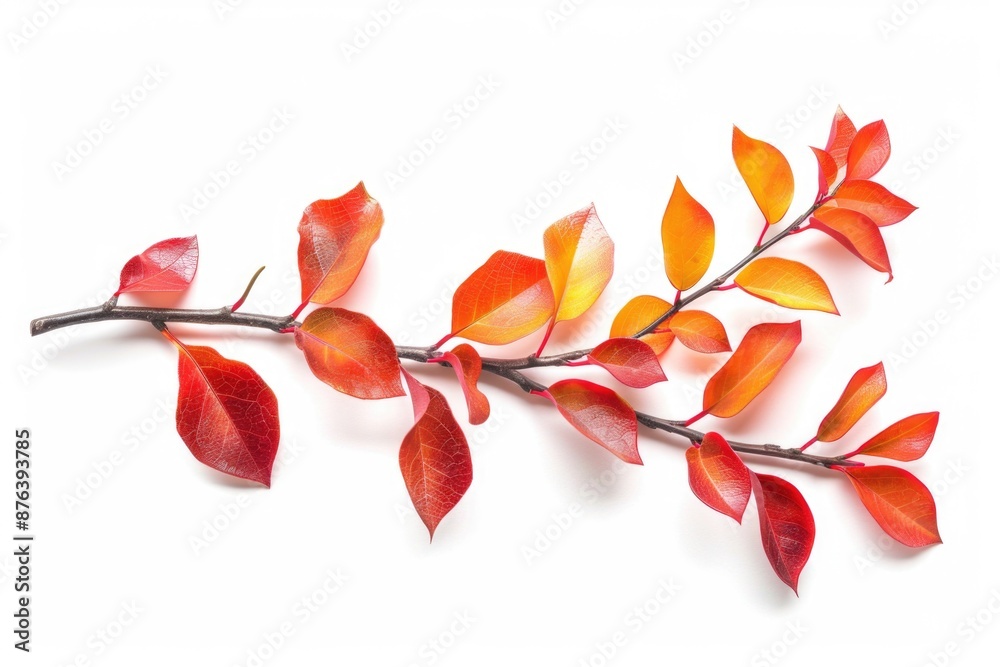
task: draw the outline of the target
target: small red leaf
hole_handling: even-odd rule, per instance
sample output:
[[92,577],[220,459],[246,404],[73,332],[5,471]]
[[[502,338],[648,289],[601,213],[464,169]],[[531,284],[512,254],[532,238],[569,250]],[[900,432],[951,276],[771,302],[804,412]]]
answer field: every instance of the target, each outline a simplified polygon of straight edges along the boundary
[[830,207],[825,205],[816,210],[810,224],[830,236],[871,267],[889,275],[887,283],[893,279],[892,269],[885,244],[878,226],[864,214],[844,208]]
[[196,236],[173,238],[158,242],[132,258],[126,263],[121,272],[119,288],[115,295],[130,292],[175,292],[185,290],[193,280],[198,266],[199,250]]
[[720,434],[713,432],[705,434],[700,446],[692,446],[686,452],[690,486],[695,495],[709,507],[732,518],[740,524],[751,493],[750,472],[740,458]]
[[849,150],[857,133],[855,125],[838,105],[832,124],[825,150],[834,160],[838,168],[844,168],[847,163]]
[[404,481],[414,506],[432,537],[439,523],[461,499],[471,484],[472,478],[471,454],[465,437],[444,397],[435,389],[423,385],[404,370],[403,372],[413,403],[415,424],[405,436],[399,450],[399,462]]
[[921,458],[932,443],[939,420],[939,412],[930,412],[906,417],[883,430],[845,458],[851,458],[860,454],[904,461],[912,461]]
[[838,175],[838,167],[835,161],[831,155],[825,151],[814,147],[810,147],[817,159],[818,165],[818,194],[822,196],[828,194],[830,190],[836,182]]
[[470,423],[474,425],[482,424],[490,417],[490,407],[488,399],[476,386],[482,370],[482,360],[477,351],[470,345],[463,343],[451,350],[441,354],[441,358],[449,363],[454,369],[466,399]]
[[630,387],[643,388],[667,379],[653,349],[643,341],[632,338],[612,338],[595,347],[588,356],[591,362],[603,367],[620,382]]
[[667,323],[669,329],[685,347],[698,352],[707,353],[716,353],[730,351],[731,347],[723,324],[716,318],[707,312],[694,310],[682,310],[671,317]]
[[642,464],[637,447],[637,419],[634,411],[627,402],[610,389],[584,380],[570,379],[555,383],[547,390],[562,416],[581,433],[593,441],[607,449],[627,463]]
[[874,406],[885,394],[887,387],[883,364],[881,362],[873,366],[861,369],[853,376],[836,404],[822,421],[818,429],[816,439],[822,442],[836,441],[845,435],[870,408]]
[[937,524],[935,503],[929,491],[917,478],[907,471],[891,466],[860,466],[840,469],[850,480],[863,504],[882,529],[892,538],[907,546],[921,547],[941,542]]
[[883,121],[879,120],[863,127],[858,131],[852,142],[848,153],[846,179],[868,179],[877,174],[889,159],[891,150],[888,132]]
[[909,216],[916,208],[912,204],[888,191],[885,187],[875,182],[864,180],[850,180],[843,183],[838,189],[834,198],[827,205],[853,210],[863,214],[881,227],[897,223]]
[[779,477],[750,472],[751,480],[758,510],[762,543],[769,561],[778,577],[796,593],[799,576],[809,558],[815,538],[815,525],[812,513],[800,492],[790,483]]

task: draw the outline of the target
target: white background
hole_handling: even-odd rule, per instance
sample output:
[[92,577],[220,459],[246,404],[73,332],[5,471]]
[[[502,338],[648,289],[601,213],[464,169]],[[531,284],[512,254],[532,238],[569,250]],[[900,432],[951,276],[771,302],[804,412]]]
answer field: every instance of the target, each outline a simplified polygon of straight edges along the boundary
[[[0,536],[12,531],[13,429],[33,431],[33,653],[12,650],[12,547],[1,550],[3,665],[251,665],[262,650],[267,665],[751,664],[982,664],[999,649],[1000,577],[997,573],[995,268],[999,234],[991,197],[996,187],[997,9],[986,2],[745,2],[675,3],[590,1],[561,16],[558,3],[405,1],[356,53],[344,49],[389,3],[245,2],[226,12],[211,0],[66,3],[46,19],[42,3],[18,0],[2,9],[2,232],[5,470]],[[451,290],[498,247],[539,256],[544,225],[593,201],[616,246],[616,275],[586,324],[560,324],[551,351],[600,342],[617,308],[638,292],[670,296],[660,256],[659,220],[676,175],[715,217],[720,239],[712,274],[724,270],[750,249],[760,216],[731,164],[731,125],[777,145],[792,162],[798,185],[792,212],[804,210],[814,197],[815,164],[808,145],[823,145],[837,103],[860,125],[884,117],[894,152],[879,180],[921,207],[909,220],[885,231],[897,279],[889,284],[829,239],[808,233],[781,243],[779,255],[805,260],[827,278],[843,317],[778,310],[735,291],[702,302],[723,319],[734,342],[759,321],[803,319],[804,343],[777,382],[739,418],[702,422],[740,439],[796,445],[807,439],[855,370],[884,359],[891,391],[843,442],[815,449],[840,454],[908,413],[941,410],[939,436],[925,459],[908,466],[935,490],[944,545],[916,552],[889,543],[836,473],[754,460],[755,469],[784,475],[803,490],[817,518],[817,541],[796,597],[770,572],[751,507],[742,527],[700,505],[688,489],[681,442],[643,433],[644,467],[615,473],[613,457],[576,434],[545,404],[499,382],[485,381],[495,417],[467,433],[473,445],[475,483],[429,545],[425,528],[410,511],[396,452],[412,418],[408,399],[366,403],[338,394],[313,378],[288,336],[177,326],[178,334],[252,364],[275,389],[281,408],[282,449],[271,490],[229,480],[194,461],[173,429],[176,354],[149,326],[105,322],[31,340],[28,320],[105,299],[124,260],[161,238],[197,233],[202,247],[199,275],[180,305],[209,308],[233,302],[257,266],[268,265],[245,309],[288,314],[297,303],[296,223],[309,202],[342,194],[362,179],[386,210],[386,226],[357,285],[340,305],[369,313],[398,343],[429,344],[448,331]],[[700,386],[721,361],[676,348],[665,358],[669,384],[624,394],[639,407],[679,419],[698,411]],[[399,184],[389,177],[438,127],[445,139]],[[447,369],[419,369],[420,377],[443,389],[461,419],[465,408]],[[182,213],[231,160],[240,170],[193,215]],[[103,123],[111,129],[68,174],[57,166]],[[552,199],[543,187],[566,169],[570,184]],[[601,473],[609,483],[597,498],[581,489]],[[332,595],[322,591],[330,571],[347,579]],[[556,521],[576,502],[583,508],[565,530]],[[655,601],[663,581],[678,588],[668,603]],[[599,653],[617,635],[625,640],[608,660]],[[274,653],[265,637],[292,629]],[[301,598],[323,600],[306,615]],[[580,375],[613,383],[594,368]],[[508,352],[529,352],[537,337]]]

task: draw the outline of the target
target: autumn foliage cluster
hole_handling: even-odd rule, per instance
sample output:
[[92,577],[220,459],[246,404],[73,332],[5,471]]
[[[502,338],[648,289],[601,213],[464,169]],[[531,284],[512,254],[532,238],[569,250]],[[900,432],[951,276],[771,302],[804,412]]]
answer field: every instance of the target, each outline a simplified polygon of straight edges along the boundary
[[[784,308],[839,313],[826,281],[805,263],[770,252],[783,237],[808,231],[825,234],[890,281],[893,275],[882,229],[906,218],[915,208],[872,180],[890,157],[890,139],[882,120],[858,128],[838,108],[825,148],[812,148],[818,165],[816,198],[807,211],[776,233],[773,226],[786,219],[794,193],[792,169],[778,148],[733,129],[732,155],[763,219],[760,237],[748,255],[714,280],[704,281],[715,250],[715,220],[677,178],[660,223],[665,273],[677,294],[635,296],[616,315],[607,338],[590,349],[543,355],[557,324],[583,316],[599,297],[612,276],[614,245],[593,205],[567,215],[544,230],[541,258],[500,250],[488,258],[455,290],[450,331],[436,344],[418,348],[398,347],[368,316],[332,305],[351,288],[383,227],[383,210],[361,183],[342,196],[309,204],[298,226],[302,305],[286,318],[238,313],[247,294],[232,306],[208,312],[119,306],[119,297],[136,292],[185,290],[197,273],[198,247],[195,237],[167,239],[126,262],[117,294],[105,305],[64,320],[146,319],[177,349],[179,388],[176,417],[178,433],[197,460],[227,474],[268,485],[280,438],[277,399],[263,379],[246,363],[225,358],[212,348],[186,344],[169,331],[168,322],[181,321],[265,327],[291,336],[314,376],[338,391],[365,400],[410,395],[415,421],[402,437],[398,462],[412,502],[431,535],[468,489],[473,477],[470,450],[458,419],[441,392],[417,380],[400,361],[451,366],[465,396],[468,421],[479,425],[490,416],[490,401],[476,384],[484,372],[504,378],[550,403],[580,434],[627,463],[640,464],[638,426],[662,430],[690,441],[686,456],[690,489],[705,505],[740,522],[752,496],[757,504],[763,548],[778,577],[794,590],[814,543],[814,516],[799,490],[785,479],[749,469],[744,457],[777,457],[833,470],[851,484],[862,504],[888,535],[905,545],[919,547],[940,542],[934,502],[926,487],[904,468],[871,462],[871,457],[907,462],[923,456],[934,436],[939,416],[934,412],[906,416],[844,454],[818,456],[804,451],[815,444],[839,442],[887,390],[883,364],[857,370],[808,443],[796,448],[729,442],[721,433],[691,428],[702,417],[730,418],[744,410],[779,374],[803,339],[799,321],[759,324],[746,331],[733,351],[724,323],[715,315],[687,307],[706,293],[735,289]],[[616,384],[639,389],[667,380],[660,360],[674,343],[703,354],[730,354],[704,388],[702,411],[687,419],[672,420],[636,412],[616,388],[570,377],[545,387],[524,373],[539,366],[600,366]],[[538,333],[537,353],[523,358],[484,357],[472,343],[499,347]],[[34,334],[47,330],[45,317],[32,324]]]

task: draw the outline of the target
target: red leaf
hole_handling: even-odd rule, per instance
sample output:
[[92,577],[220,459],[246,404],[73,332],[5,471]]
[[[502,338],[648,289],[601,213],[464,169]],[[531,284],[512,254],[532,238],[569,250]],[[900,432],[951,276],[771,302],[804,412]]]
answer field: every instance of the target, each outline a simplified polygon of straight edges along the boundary
[[549,387],[548,393],[562,415],[582,434],[607,449],[627,463],[642,464],[637,447],[637,419],[634,411],[627,402],[610,389],[584,380],[571,379],[558,382]]
[[941,542],[937,524],[935,503],[928,489],[909,472],[892,466],[865,466],[859,467],[839,468],[850,480],[863,504],[882,529],[892,538],[907,546],[920,547]]
[[883,365],[881,362],[873,366],[861,369],[853,376],[836,404],[822,421],[818,429],[816,439],[822,442],[830,442],[838,440],[846,434],[868,410],[884,396],[887,386]]
[[939,412],[930,412],[906,417],[883,430],[845,458],[851,458],[860,454],[904,461],[912,461],[921,458],[932,443],[939,420]]
[[245,363],[224,358],[214,348],[184,345],[167,331],[162,332],[179,350],[179,388],[176,418],[178,433],[197,460],[221,472],[270,486],[271,473],[280,437],[277,402],[274,393],[257,373]]
[[133,257],[126,263],[121,272],[119,288],[115,295],[130,292],[175,292],[185,290],[193,280],[198,266],[199,250],[196,236],[179,238],[171,238],[152,245],[140,254]]
[[792,484],[778,477],[750,472],[751,480],[758,509],[762,542],[767,557],[778,577],[796,593],[799,576],[809,558],[815,538],[815,526],[812,514],[803,496]]
[[846,181],[839,187],[835,196],[826,206],[835,206],[856,211],[865,215],[880,227],[894,224],[906,218],[917,208],[913,205],[888,191],[885,187],[875,182],[864,180]]
[[838,175],[838,167],[832,156],[824,150],[813,147],[810,147],[817,159],[818,165],[818,194],[822,196],[827,195],[836,182]]
[[825,150],[834,160],[839,169],[846,166],[850,147],[857,133],[855,126],[848,116],[844,112],[838,105],[833,121]]
[[695,495],[704,503],[711,508],[734,519],[740,524],[751,493],[750,472],[740,458],[720,434],[713,432],[705,433],[702,444],[690,447],[686,452],[690,486]]
[[731,347],[723,324],[716,318],[707,312],[694,310],[683,310],[673,315],[667,322],[669,329],[684,346],[695,351],[705,353],[714,353],[730,351]]
[[316,377],[341,392],[363,399],[378,399],[404,395],[399,378],[399,365],[394,345],[387,335],[367,316],[341,308],[319,308],[308,315],[303,324],[294,331],[296,345],[302,350],[309,366]]
[[301,280],[303,302],[327,304],[342,296],[355,282],[372,246],[379,236],[384,219],[381,207],[366,190],[362,181],[352,190],[337,198],[313,202],[305,209],[298,228],[300,239],[298,250],[298,261]]
[[403,439],[399,454],[400,468],[413,505],[427,528],[432,539],[437,526],[465,494],[472,481],[471,454],[465,437],[444,397],[435,389],[423,385],[404,370],[403,372],[413,403],[415,424]]
[[894,279],[886,247],[878,226],[865,215],[845,208],[830,207],[823,205],[815,212],[810,224],[835,239],[852,253],[874,269],[889,274],[888,282]]
[[456,372],[457,377],[466,399],[470,423],[474,425],[483,424],[490,416],[490,407],[488,399],[476,386],[482,370],[482,360],[477,351],[470,345],[463,343],[451,350],[441,354],[441,358],[449,363]]
[[848,180],[855,179],[868,179],[877,174],[889,159],[891,150],[888,132],[883,121],[879,120],[861,128],[853,140],[848,153],[846,177]]
[[605,341],[592,350],[588,357],[594,363],[604,368],[620,382],[630,387],[643,388],[667,379],[657,359],[656,353],[646,342],[632,338],[613,338]]

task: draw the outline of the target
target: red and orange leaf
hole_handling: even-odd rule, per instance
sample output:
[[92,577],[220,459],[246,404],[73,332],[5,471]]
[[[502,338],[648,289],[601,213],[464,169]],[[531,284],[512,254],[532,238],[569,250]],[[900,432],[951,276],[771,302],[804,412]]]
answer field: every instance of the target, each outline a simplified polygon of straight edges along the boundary
[[787,160],[780,151],[770,144],[747,136],[734,125],[732,143],[732,152],[738,169],[768,224],[773,224],[783,217],[791,204],[794,192],[794,181],[791,168]]
[[556,383],[549,387],[548,392],[562,416],[583,435],[602,446],[627,463],[642,464],[637,445],[637,419],[634,411],[628,403],[612,390],[585,380],[567,379]]
[[597,215],[596,208],[592,205],[569,215],[550,225],[544,232],[545,264],[556,306],[553,323],[573,319],[583,314],[598,298],[610,280],[613,269],[613,255],[614,245]]
[[837,180],[838,174],[838,167],[832,156],[824,150],[813,147],[810,147],[816,157],[818,165],[818,194],[822,196],[827,195]]
[[439,523],[455,506],[464,495],[472,481],[471,455],[466,438],[445,399],[438,391],[419,382],[404,370],[404,374],[413,404],[415,424],[403,439],[399,453],[400,468],[413,505],[429,532],[431,540]]
[[720,434],[713,432],[707,432],[700,446],[692,446],[686,452],[690,487],[695,495],[707,506],[741,523],[743,515],[751,494],[750,472],[740,458]]
[[175,292],[185,290],[193,280],[198,267],[199,249],[196,236],[167,239],[154,244],[138,255],[131,258],[122,269],[120,276],[120,285],[114,296],[129,292]]
[[847,475],[863,504],[882,529],[892,538],[907,546],[920,547],[940,543],[941,539],[937,526],[936,507],[932,496],[929,491],[917,478],[907,471],[891,466],[860,466],[839,469]]
[[824,205],[815,212],[810,224],[835,239],[853,254],[877,271],[887,273],[889,277],[886,282],[890,282],[893,278],[890,262],[884,240],[877,225],[864,214],[846,208],[828,207]]
[[931,444],[935,435],[939,419],[939,412],[930,412],[909,416],[888,427],[845,457],[850,458],[860,454],[892,459],[906,462],[916,460],[923,456]]
[[666,323],[670,330],[684,346],[695,351],[705,353],[716,353],[730,351],[731,346],[723,324],[716,318],[707,312],[695,310],[682,310],[673,315]]
[[613,338],[603,342],[591,351],[588,357],[591,362],[604,368],[621,383],[631,387],[642,388],[667,380],[660,365],[655,352],[646,342],[632,338]]
[[846,167],[849,150],[857,133],[855,125],[838,105],[832,124],[825,150],[834,160],[838,169]]
[[[630,337],[643,330],[670,310],[672,304],[658,297],[646,295],[641,295],[631,299],[617,314],[611,326],[610,333],[610,338]],[[640,339],[651,347],[657,355],[662,354],[674,340],[674,334],[670,332],[658,332],[644,335]]]
[[403,391],[399,378],[400,368],[394,345],[387,335],[366,315],[344,309],[324,307],[310,313],[300,327],[294,330],[295,343],[302,351],[311,370],[315,376],[340,392],[364,399],[377,399],[402,396]]
[[751,328],[730,358],[709,380],[704,390],[703,409],[716,417],[732,417],[741,411],[769,385],[791,356],[801,341],[801,324],[797,321],[790,323],[762,323]]
[[748,293],[763,300],[792,309],[815,310],[828,313],[839,314],[828,287],[822,277],[809,267],[796,261],[775,257],[763,257],[755,260],[741,270],[734,280],[735,284]]
[[683,291],[692,287],[703,277],[711,262],[714,253],[715,239],[714,221],[708,211],[687,192],[678,177],[662,218],[661,231],[665,268],[668,279],[677,290]]
[[884,121],[878,120],[859,129],[851,144],[847,158],[847,164],[846,179],[850,180],[855,179],[859,180],[868,179],[877,174],[888,160],[891,152],[889,136]]
[[858,370],[849,382],[836,404],[821,422],[817,432],[816,439],[821,442],[830,442],[838,440],[846,434],[868,410],[876,404],[885,394],[887,387],[883,364],[881,362],[873,366]]
[[333,199],[315,201],[305,209],[298,228],[300,239],[298,250],[298,262],[301,281],[303,302],[328,304],[345,294],[357,278],[372,246],[379,236],[384,220],[382,208],[368,193],[362,181],[357,186],[343,195]]
[[458,345],[450,351],[442,353],[441,357],[451,365],[456,372],[458,380],[466,399],[470,423],[474,425],[483,424],[490,416],[490,405],[486,396],[478,388],[477,383],[482,371],[482,360],[477,351],[470,345],[464,343]]
[[454,296],[452,310],[452,334],[485,344],[500,345],[512,342],[532,333],[542,327],[553,315],[554,303],[544,261],[507,251],[497,251],[458,287]]
[[758,509],[762,542],[769,561],[778,577],[796,593],[800,574],[809,558],[815,540],[815,525],[812,513],[800,492],[790,483],[780,477],[750,472],[751,482]]
[[178,433],[198,461],[224,473],[270,486],[272,467],[277,452],[280,436],[277,401],[273,392],[260,376],[247,364],[225,358],[211,347],[186,346],[165,330],[164,334],[179,351],[178,373],[179,387],[176,420]]
[[838,189],[834,198],[824,206],[845,208],[864,214],[880,227],[894,224],[900,222],[916,210],[915,206],[888,191],[885,187],[875,182],[864,180],[850,180],[843,183]]

